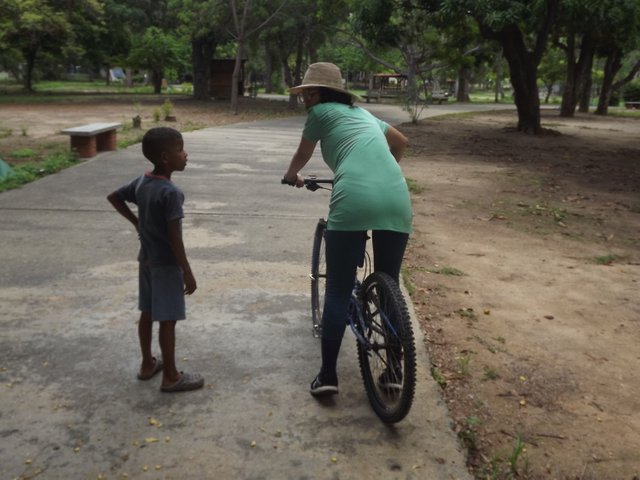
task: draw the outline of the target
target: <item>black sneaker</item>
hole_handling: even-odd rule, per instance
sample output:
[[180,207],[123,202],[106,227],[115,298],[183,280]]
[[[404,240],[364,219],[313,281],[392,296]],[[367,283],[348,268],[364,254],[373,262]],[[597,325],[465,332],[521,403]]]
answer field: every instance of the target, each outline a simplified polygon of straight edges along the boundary
[[402,390],[402,370],[400,366],[393,368],[388,366],[383,373],[379,376],[378,381],[379,387],[384,390]]
[[322,383],[318,375],[312,382],[310,388],[310,394],[317,397],[322,396],[328,396],[338,394],[338,388],[337,384],[328,384]]

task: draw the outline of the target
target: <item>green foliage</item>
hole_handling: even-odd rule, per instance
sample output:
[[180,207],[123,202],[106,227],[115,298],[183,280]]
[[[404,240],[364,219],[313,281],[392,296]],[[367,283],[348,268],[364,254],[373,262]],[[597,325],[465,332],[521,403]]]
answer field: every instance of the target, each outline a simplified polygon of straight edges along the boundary
[[70,166],[77,164],[79,160],[77,156],[70,152],[66,152],[53,155],[44,161],[39,163],[30,163],[18,165],[13,168],[13,173],[0,181],[0,192],[16,188],[22,185],[33,181],[39,178],[59,171]]
[[595,263],[599,265],[610,265],[617,261],[623,259],[621,258],[625,258],[620,255],[614,254],[608,254],[600,256],[599,256],[595,258]]
[[133,67],[152,70],[158,72],[162,72],[165,68],[180,65],[181,60],[180,56],[181,50],[180,44],[174,36],[166,33],[156,27],[150,27],[140,36],[134,38],[132,48],[127,60],[128,64]]
[[28,158],[32,157],[36,155],[36,153],[33,149],[29,148],[21,148],[21,149],[11,152],[11,156],[12,156],[16,158]]
[[166,118],[172,115],[173,109],[174,108],[172,102],[168,99],[167,98],[161,107],[161,108],[165,118]]
[[640,101],[640,80],[636,80],[628,84],[624,89],[623,93],[623,97],[625,101]]

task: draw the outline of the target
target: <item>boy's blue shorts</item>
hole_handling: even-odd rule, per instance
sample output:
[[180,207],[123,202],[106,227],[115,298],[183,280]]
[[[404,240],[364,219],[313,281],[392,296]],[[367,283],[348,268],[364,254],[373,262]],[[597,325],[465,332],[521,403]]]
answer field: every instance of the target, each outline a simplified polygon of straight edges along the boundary
[[152,321],[174,321],[186,319],[185,308],[185,301],[183,273],[180,267],[176,265],[156,266],[150,266],[139,263],[139,309],[143,312],[151,312]]

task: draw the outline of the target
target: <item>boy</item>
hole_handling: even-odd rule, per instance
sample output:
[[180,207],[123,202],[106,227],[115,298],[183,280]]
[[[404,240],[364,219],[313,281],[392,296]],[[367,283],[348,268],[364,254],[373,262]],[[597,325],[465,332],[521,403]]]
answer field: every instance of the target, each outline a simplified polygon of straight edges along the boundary
[[[137,378],[141,380],[149,380],[162,370],[163,374],[161,392],[175,392],[199,389],[205,384],[201,375],[178,372],[175,363],[175,329],[176,321],[185,319],[185,305],[184,294],[190,295],[197,289],[196,282],[187,259],[182,238],[181,222],[183,217],[184,194],[171,180],[171,173],[185,170],[187,158],[182,135],[172,128],[159,127],[150,129],[144,136],[142,142],[143,155],[154,165],[153,171],[142,175],[108,195],[107,199],[120,214],[132,223],[138,232],[141,243],[139,255],[139,306],[141,313],[138,328],[138,333],[142,356],[142,363]],[[153,357],[151,351],[153,321],[159,322],[159,342],[163,359]],[[135,203],[138,208],[138,218],[131,210],[126,202]]]

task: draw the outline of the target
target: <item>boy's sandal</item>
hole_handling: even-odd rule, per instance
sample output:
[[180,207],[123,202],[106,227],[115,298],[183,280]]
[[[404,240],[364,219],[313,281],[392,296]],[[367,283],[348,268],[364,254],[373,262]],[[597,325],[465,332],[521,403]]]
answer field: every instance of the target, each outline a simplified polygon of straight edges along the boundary
[[181,376],[179,380],[172,385],[168,386],[162,386],[160,391],[169,393],[186,391],[195,390],[203,387],[204,383],[204,379],[201,375],[181,372]]
[[153,357],[154,362],[154,367],[150,374],[144,375],[143,376],[141,372],[138,372],[137,377],[139,380],[143,380],[144,381],[149,380],[155,376],[157,374],[163,370],[163,364],[162,359],[157,359]]

